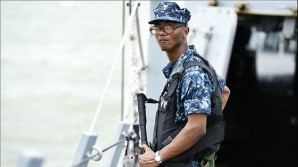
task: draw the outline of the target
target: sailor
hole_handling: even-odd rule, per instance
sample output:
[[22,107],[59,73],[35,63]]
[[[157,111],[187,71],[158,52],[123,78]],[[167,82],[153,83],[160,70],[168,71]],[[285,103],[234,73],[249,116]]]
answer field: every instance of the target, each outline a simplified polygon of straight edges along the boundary
[[[152,149],[146,145],[139,146],[145,150],[145,153],[139,156],[139,167],[185,167],[214,166],[214,156],[219,147],[218,142],[222,141],[224,137],[215,139],[216,143],[212,143],[213,149],[208,142],[203,142],[204,137],[208,136],[209,126],[214,123],[217,127],[223,129],[224,124],[217,124],[217,119],[211,120],[213,109],[219,106],[218,115],[222,117],[222,111],[226,104],[230,93],[229,89],[222,78],[218,76],[208,61],[203,58],[197,53],[194,45],[188,45],[187,38],[189,31],[188,23],[191,17],[189,10],[185,8],[181,8],[174,2],[161,2],[154,10],[155,18],[148,23],[152,25],[150,31],[155,37],[162,51],[165,51],[169,62],[163,69],[163,73],[167,80],[163,91],[161,95],[156,118]],[[220,102],[217,102],[215,97],[216,91]],[[207,139],[212,138],[212,132]],[[205,149],[206,144],[208,148]],[[192,64],[191,62],[197,62]]]

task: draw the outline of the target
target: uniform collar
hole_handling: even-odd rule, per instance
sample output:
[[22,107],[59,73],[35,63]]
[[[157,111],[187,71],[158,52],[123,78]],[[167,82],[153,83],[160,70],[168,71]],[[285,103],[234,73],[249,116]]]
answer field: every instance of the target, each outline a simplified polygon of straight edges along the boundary
[[189,45],[189,46],[179,58],[179,59],[172,63],[169,63],[164,67],[162,71],[163,71],[164,76],[168,79],[170,76],[173,70],[178,68],[183,65],[185,61],[188,57],[194,53],[196,53],[196,50],[194,45]]

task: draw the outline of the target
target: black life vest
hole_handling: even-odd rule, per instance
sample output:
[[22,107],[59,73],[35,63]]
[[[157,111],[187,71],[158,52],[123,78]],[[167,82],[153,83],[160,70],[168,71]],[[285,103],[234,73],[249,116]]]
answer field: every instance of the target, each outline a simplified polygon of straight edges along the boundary
[[196,143],[190,148],[181,154],[163,163],[162,167],[191,167],[192,160],[198,159],[203,156],[203,153],[207,151],[212,153],[218,151],[220,146],[220,142],[224,140],[224,128],[225,124],[223,118],[220,86],[217,77],[216,72],[206,59],[198,55],[204,62],[195,61],[189,62],[184,64],[184,66],[175,71],[173,71],[171,75],[173,79],[170,85],[166,84],[160,97],[159,101],[158,110],[156,114],[153,141],[152,147],[154,151],[160,150],[171,142],[181,130],[182,130],[186,123],[176,124],[175,119],[177,108],[176,102],[177,100],[176,89],[184,70],[192,66],[198,66],[204,69],[212,78],[215,85],[215,90],[211,97],[211,110],[212,108],[211,114],[207,119],[207,127],[206,134]]

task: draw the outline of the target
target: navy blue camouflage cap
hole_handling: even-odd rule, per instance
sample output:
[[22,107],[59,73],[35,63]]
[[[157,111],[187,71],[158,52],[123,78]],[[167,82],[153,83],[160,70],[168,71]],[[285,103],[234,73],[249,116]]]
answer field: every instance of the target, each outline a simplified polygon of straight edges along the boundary
[[155,18],[147,23],[152,24],[153,24],[159,21],[173,21],[182,23],[187,24],[190,19],[191,16],[189,11],[185,8],[180,9],[179,5],[174,2],[162,2],[153,10],[154,12]]

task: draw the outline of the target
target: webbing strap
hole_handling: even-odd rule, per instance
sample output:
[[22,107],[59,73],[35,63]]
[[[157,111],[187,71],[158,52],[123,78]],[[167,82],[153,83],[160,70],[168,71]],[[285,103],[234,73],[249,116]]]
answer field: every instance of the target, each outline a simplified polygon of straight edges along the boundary
[[189,62],[185,64],[185,69],[186,69],[192,66],[198,66],[206,70],[208,73],[212,78],[215,84],[215,88],[216,87],[219,85],[218,82],[217,78],[214,71],[210,69],[211,68],[204,63],[197,61],[191,61],[193,62]]
[[167,93],[168,97],[169,97],[173,94],[176,89],[177,86],[179,81],[180,76],[174,76],[170,85],[169,86],[168,91],[168,95]]

